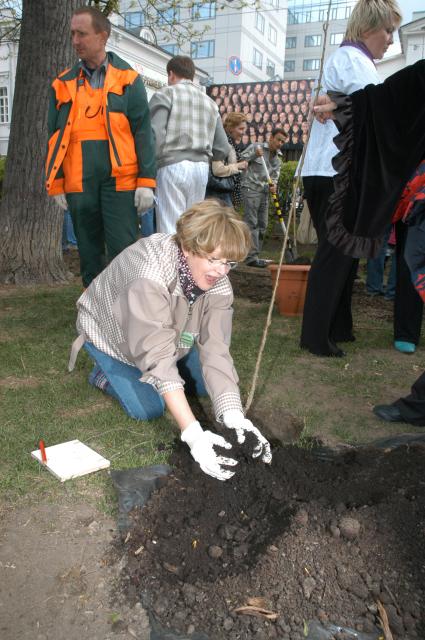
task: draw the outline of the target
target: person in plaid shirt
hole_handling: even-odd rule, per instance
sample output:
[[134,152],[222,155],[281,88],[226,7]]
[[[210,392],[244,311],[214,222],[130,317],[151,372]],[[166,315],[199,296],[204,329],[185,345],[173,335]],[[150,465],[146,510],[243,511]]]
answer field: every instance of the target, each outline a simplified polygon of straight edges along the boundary
[[152,96],[149,104],[152,126],[156,140],[157,182],[157,204],[156,211],[157,231],[163,233],[175,233],[176,223],[181,214],[194,204],[204,200],[210,159],[225,161],[230,151],[229,146],[216,103],[204,93],[202,89],[194,84],[195,67],[191,58],[186,56],[176,56],[167,63],[168,86],[162,88]]

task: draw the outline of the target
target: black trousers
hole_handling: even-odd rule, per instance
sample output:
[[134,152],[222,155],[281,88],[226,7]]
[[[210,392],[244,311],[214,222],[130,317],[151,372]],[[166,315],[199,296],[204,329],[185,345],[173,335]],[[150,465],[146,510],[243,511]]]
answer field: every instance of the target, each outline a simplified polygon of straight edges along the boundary
[[423,303],[412,282],[410,271],[404,257],[404,253],[408,228],[407,225],[400,220],[395,224],[396,236],[396,288],[394,306],[394,340],[411,342],[417,345],[419,342],[421,330],[423,311]]
[[328,206],[328,198],[334,191],[332,178],[313,176],[303,178],[304,192],[318,237],[318,245],[309,275],[303,318],[300,345],[313,353],[326,356],[333,355],[338,351],[335,343],[354,340],[351,307],[352,291],[358,265],[358,259],[346,256],[326,240],[326,221],[325,217]]
[[398,407],[404,420],[409,423],[416,426],[425,426],[425,372],[423,372],[420,377],[416,380],[411,389],[411,393],[407,396],[396,401],[394,405]]

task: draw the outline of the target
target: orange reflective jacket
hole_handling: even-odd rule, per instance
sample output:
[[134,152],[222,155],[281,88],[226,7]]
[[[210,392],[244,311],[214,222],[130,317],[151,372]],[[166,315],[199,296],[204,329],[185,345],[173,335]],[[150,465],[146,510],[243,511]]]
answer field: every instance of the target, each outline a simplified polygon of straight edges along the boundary
[[[109,152],[112,169],[112,176],[116,178],[116,190],[131,190],[137,187],[155,187],[156,166],[154,141],[151,126],[146,92],[141,78],[129,65],[114,54],[108,52],[108,65],[103,89],[94,90],[89,87],[79,64],[61,74],[53,83],[51,89],[48,121],[49,139],[46,166],[46,187],[49,195],[82,191],[82,167],[81,140],[107,139],[109,143]],[[90,114],[95,114],[95,123],[89,124],[84,116],[88,107]]]

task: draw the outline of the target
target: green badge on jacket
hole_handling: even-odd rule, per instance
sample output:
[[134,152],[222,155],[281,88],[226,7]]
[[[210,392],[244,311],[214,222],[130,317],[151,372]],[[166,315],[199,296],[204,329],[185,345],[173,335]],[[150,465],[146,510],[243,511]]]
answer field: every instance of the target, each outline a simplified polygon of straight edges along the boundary
[[186,348],[190,349],[193,346],[194,342],[194,336],[192,333],[186,332],[182,332],[180,336],[179,346],[182,348]]

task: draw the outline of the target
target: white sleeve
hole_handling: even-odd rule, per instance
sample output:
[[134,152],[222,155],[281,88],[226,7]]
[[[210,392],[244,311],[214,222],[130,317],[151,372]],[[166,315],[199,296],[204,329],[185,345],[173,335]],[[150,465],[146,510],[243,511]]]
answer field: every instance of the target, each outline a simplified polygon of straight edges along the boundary
[[326,90],[336,91],[347,94],[350,94],[364,87],[369,84],[380,84],[380,79],[372,61],[367,58],[364,54],[356,52],[358,50],[348,51],[349,47],[342,47],[333,58],[332,64],[325,65],[323,83]]

